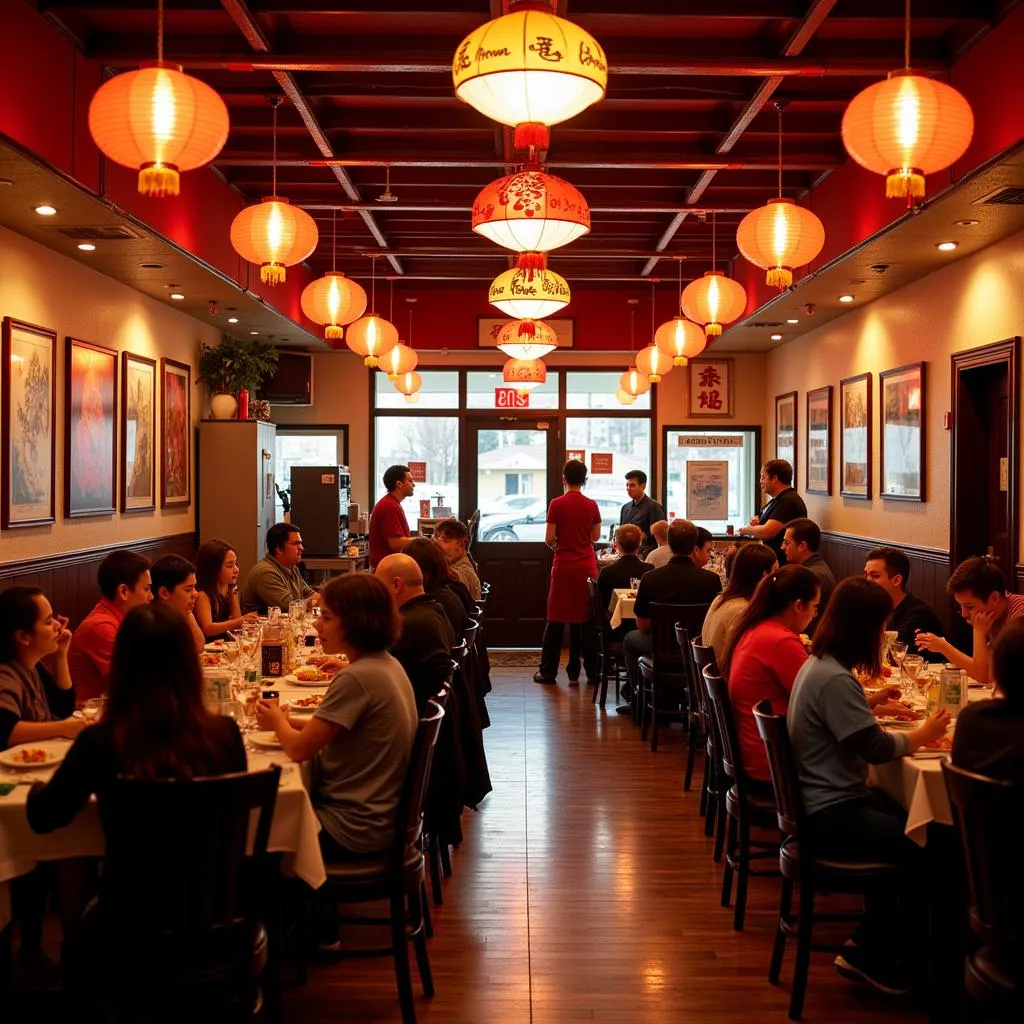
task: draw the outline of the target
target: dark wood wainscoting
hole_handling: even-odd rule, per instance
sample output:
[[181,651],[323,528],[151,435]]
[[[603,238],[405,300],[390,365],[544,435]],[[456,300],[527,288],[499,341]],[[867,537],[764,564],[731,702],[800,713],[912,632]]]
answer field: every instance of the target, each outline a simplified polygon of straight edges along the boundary
[[[910,546],[905,544],[892,544],[906,554],[911,564],[910,591],[933,607],[942,622],[947,637],[954,618],[951,598],[944,589],[950,573],[949,552],[945,550]],[[862,575],[867,554],[873,548],[890,544],[890,542],[823,530],[821,552],[838,581],[849,576]]]
[[99,598],[96,576],[98,565],[110,551],[123,548],[135,551],[152,561],[166,554],[177,554],[192,560],[197,549],[196,535],[191,532],[133,543],[115,544],[89,549],[0,564],[0,589],[15,585],[28,585],[41,587],[52,604],[55,611],[70,618],[72,628],[76,627],[92,608]]
[[474,553],[477,559],[480,578],[492,585],[485,615],[487,642],[489,648],[539,648],[546,619],[546,602],[552,555],[540,545],[491,543],[478,545]]

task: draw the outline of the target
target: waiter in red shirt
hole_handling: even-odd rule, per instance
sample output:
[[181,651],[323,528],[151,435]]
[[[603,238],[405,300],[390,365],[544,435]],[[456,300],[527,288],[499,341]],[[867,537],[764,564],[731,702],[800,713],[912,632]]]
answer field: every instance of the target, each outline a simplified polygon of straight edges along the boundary
[[393,465],[386,470],[383,476],[383,483],[388,493],[375,504],[371,514],[369,526],[369,557],[371,570],[375,570],[378,563],[390,554],[400,551],[412,539],[406,516],[401,504],[404,499],[413,495],[415,486],[409,467],[405,465]]

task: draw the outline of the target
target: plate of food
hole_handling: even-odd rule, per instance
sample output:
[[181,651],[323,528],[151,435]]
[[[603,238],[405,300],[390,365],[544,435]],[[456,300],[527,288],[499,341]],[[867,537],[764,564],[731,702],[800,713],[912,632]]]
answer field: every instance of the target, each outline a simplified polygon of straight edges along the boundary
[[203,667],[216,667],[221,665],[222,661],[222,653],[206,650],[200,654],[200,662]]
[[939,738],[921,746],[912,756],[917,759],[943,758],[948,756],[952,750],[953,738],[951,734],[947,734]]
[[256,731],[248,734],[248,739],[254,746],[266,749],[281,749],[282,745],[275,732],[271,731]]
[[17,745],[0,752],[0,762],[8,767],[35,769],[49,767],[59,764],[64,758],[71,744],[69,740],[49,740]]
[[310,695],[293,699],[288,702],[289,711],[293,714],[312,714],[317,710],[324,698],[321,694],[311,694]]
[[205,644],[204,651],[208,653],[219,653],[224,651],[227,641],[223,639],[219,639]]
[[902,702],[890,702],[885,705],[883,714],[877,715],[877,720],[883,727],[893,729],[914,729],[924,717],[924,713],[921,709],[912,707]]
[[334,677],[333,673],[323,671],[318,665],[307,664],[298,668],[292,673],[283,677],[282,682],[303,686],[323,686],[331,681]]

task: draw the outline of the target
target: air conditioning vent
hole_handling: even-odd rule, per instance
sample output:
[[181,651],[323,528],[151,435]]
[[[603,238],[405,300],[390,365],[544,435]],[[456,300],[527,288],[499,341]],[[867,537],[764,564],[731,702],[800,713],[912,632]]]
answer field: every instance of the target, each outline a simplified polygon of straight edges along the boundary
[[124,225],[105,225],[103,226],[89,226],[67,227],[56,229],[63,235],[76,241],[110,241],[139,239],[145,237],[141,232]]
[[999,189],[979,199],[974,201],[973,205],[999,205],[1024,206],[1024,186],[1008,186]]
[[783,326],[781,321],[757,321],[752,324],[753,327],[758,328],[775,328]]

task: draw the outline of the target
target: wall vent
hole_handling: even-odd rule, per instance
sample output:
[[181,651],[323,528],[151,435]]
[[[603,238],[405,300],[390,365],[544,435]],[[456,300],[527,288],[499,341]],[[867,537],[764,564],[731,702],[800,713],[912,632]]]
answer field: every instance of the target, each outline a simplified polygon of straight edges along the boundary
[[979,199],[974,201],[973,205],[995,205],[1024,206],[1024,186],[1008,186],[999,189]]
[[141,239],[146,236],[141,232],[124,225],[104,225],[100,226],[83,226],[58,228],[58,232],[76,241],[109,241]]

